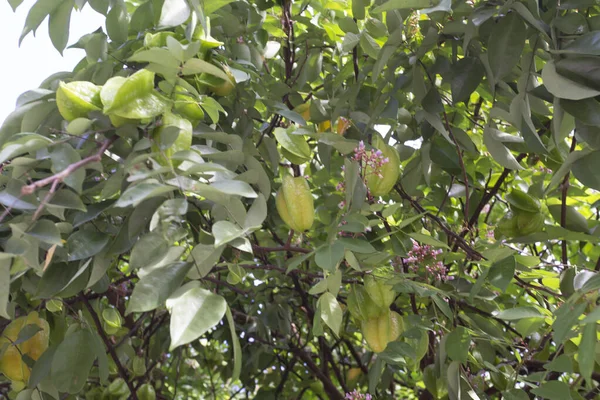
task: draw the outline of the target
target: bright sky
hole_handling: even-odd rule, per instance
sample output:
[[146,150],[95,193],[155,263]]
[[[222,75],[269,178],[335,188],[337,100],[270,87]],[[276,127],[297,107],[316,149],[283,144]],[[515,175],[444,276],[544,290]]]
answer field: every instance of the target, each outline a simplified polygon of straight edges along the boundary
[[[37,87],[47,76],[60,71],[71,71],[85,54],[83,50],[77,49],[66,49],[61,56],[53,46],[48,35],[47,19],[38,28],[35,38],[31,33],[26,37],[19,48],[18,41],[28,12],[35,0],[25,0],[14,13],[6,0],[0,0],[0,53],[2,57],[2,63],[0,67],[0,124],[4,121],[7,115],[14,110],[17,97],[23,92]],[[104,24],[104,17],[92,10],[87,4],[81,12],[74,11],[71,18],[69,44],[73,44],[83,35],[92,32]]]

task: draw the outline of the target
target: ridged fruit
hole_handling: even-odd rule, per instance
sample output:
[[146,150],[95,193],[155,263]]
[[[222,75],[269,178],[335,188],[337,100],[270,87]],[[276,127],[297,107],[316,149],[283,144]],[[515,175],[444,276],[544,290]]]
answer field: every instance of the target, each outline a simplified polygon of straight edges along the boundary
[[353,317],[360,322],[374,318],[386,313],[388,310],[389,304],[384,307],[379,307],[368,294],[364,286],[355,285],[350,292],[348,296],[347,303],[348,309]]
[[376,278],[370,275],[369,275],[364,278],[364,284],[366,291],[369,296],[378,307],[387,309],[393,302],[395,298],[395,293],[391,285],[388,285],[381,279]]
[[378,317],[364,321],[361,325],[361,330],[367,343],[372,350],[377,353],[383,352],[389,343],[397,339],[404,330],[404,326],[403,321],[400,315],[392,311],[388,311],[388,312]]
[[[166,113],[163,118],[163,125],[157,128],[153,136],[154,141],[152,147],[152,151],[159,154],[158,161],[161,165],[167,166],[169,165],[178,166],[180,162],[171,160],[171,156],[179,151],[189,150],[192,142],[192,124],[186,119],[170,113]],[[179,134],[173,143],[168,148],[164,149],[160,149],[160,143],[166,142],[164,135],[171,134],[175,134],[177,129],[179,130]]]
[[211,92],[219,96],[227,96],[232,93],[235,88],[235,80],[233,75],[227,67],[223,66],[218,66],[223,70],[227,76],[227,79],[220,78],[216,76],[209,74],[202,74],[201,77],[202,82],[206,84]]
[[192,121],[200,121],[204,119],[204,112],[201,107],[191,94],[187,90],[181,86],[175,86],[174,91],[174,95],[173,97],[175,101],[174,106],[175,111],[184,117]]
[[[22,355],[27,355],[30,359],[37,360],[45,352],[48,347],[49,333],[49,326],[46,320],[39,317],[38,313],[34,311],[28,315],[16,319],[9,324],[2,333],[0,340],[0,348],[7,347],[0,359],[0,372],[19,386],[24,387],[27,383],[31,372],[29,368],[22,359]],[[15,346],[11,344],[16,341],[22,329],[28,325],[36,325],[42,329],[27,340]]]
[[310,120],[311,116],[310,107],[310,103],[308,102],[306,103],[300,104],[300,105],[294,108],[294,111],[302,116],[305,121],[307,122]]
[[365,173],[366,182],[371,195],[376,196],[383,196],[390,192],[396,183],[400,175],[400,156],[395,148],[384,143],[382,139],[378,136],[375,136],[373,142],[373,147],[380,150],[382,153],[383,157],[389,160],[377,170],[367,166]]
[[140,387],[137,392],[137,396],[139,400],[155,400],[156,398],[156,394],[155,390],[153,386],[147,383]]
[[293,177],[287,174],[283,179],[283,183],[276,196],[276,207],[280,216],[287,225],[293,230],[298,232],[302,232],[312,227],[314,220],[314,202],[307,181],[302,177]]
[[100,92],[101,88],[90,82],[84,81],[77,81],[68,83],[60,82],[59,87],[56,93],[56,101],[58,109],[61,115],[65,120],[70,121],[82,117],[87,117],[89,112],[101,110],[102,106],[100,99]]

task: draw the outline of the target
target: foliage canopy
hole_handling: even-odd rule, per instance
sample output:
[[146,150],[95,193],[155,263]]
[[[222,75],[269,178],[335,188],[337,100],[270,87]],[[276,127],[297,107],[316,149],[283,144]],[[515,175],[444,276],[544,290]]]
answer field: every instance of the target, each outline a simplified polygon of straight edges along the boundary
[[[52,44],[62,53],[68,43],[71,12],[87,6],[106,16],[106,25],[73,43],[87,54],[72,72],[56,73],[17,99],[17,107],[0,128],[1,191],[0,242],[0,368],[0,395],[10,399],[133,399],[172,398],[337,399],[369,393],[377,399],[592,399],[600,394],[600,349],[598,342],[600,273],[600,7],[595,0],[302,0],[37,0],[28,14],[22,36],[35,32],[47,18]],[[22,0],[7,0],[15,10]]]

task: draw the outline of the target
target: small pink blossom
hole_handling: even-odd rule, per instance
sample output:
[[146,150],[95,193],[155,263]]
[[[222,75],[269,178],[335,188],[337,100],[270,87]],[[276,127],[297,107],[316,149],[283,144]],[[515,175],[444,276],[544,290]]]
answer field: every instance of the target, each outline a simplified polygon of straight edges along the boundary
[[361,393],[356,389],[352,392],[346,393],[345,398],[345,400],[372,400],[372,396],[370,394],[366,394],[366,395]]
[[408,256],[405,260],[411,272],[416,273],[424,271],[426,276],[430,276],[439,281],[453,280],[453,276],[448,276],[448,272],[442,261],[437,259],[438,255],[442,254],[442,250],[435,250],[429,245],[421,245],[414,241],[412,250],[408,252]]

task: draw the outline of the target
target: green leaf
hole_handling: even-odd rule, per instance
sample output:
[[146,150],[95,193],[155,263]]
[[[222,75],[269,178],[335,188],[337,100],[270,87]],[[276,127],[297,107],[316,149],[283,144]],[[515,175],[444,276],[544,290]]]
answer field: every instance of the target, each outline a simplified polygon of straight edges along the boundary
[[49,22],[49,35],[55,48],[62,54],[68,42],[70,21],[71,13],[75,4],[74,0],[66,0],[50,15]]
[[190,278],[195,279],[200,279],[207,275],[216,263],[218,263],[225,246],[220,246],[216,247],[213,245],[198,244],[193,248],[187,261],[189,262],[193,262],[193,266],[190,272]]
[[511,256],[503,259],[494,263],[491,267],[488,274],[488,281],[493,285],[500,289],[503,292],[505,292],[513,278],[516,266],[515,257]]
[[469,348],[471,343],[471,337],[467,329],[462,326],[458,326],[449,334],[445,342],[445,346],[446,352],[451,359],[458,362],[462,363],[466,363],[468,359]]
[[567,53],[584,54],[589,55],[593,55],[600,56],[600,31],[593,31],[585,34],[574,40],[568,44],[564,47],[562,52]]
[[461,392],[461,382],[460,369],[461,365],[459,361],[454,361],[449,364],[446,372],[448,389],[448,396],[450,400],[460,400],[463,398]]
[[108,235],[94,231],[86,231],[80,230],[70,235],[66,244],[69,255],[69,261],[72,261],[84,259],[91,257],[97,254],[108,244],[109,240]]
[[88,377],[95,358],[92,350],[94,338],[92,333],[87,330],[79,330],[66,337],[57,348],[52,361],[51,372],[51,378],[54,385],[59,391],[73,394],[78,393],[83,389],[87,382]]
[[35,364],[31,370],[30,379],[29,377],[28,387],[33,388],[37,386],[50,374],[52,362],[57,348],[56,346],[51,346],[42,354],[38,360],[36,360]]
[[226,311],[226,315],[230,329],[231,339],[232,337],[234,363],[232,375],[231,377],[232,381],[236,381],[239,377],[241,372],[242,362],[242,351],[237,333],[236,332],[235,322],[229,306],[227,306]]
[[12,319],[8,313],[8,309],[10,290],[10,269],[12,261],[11,258],[2,258],[0,261],[0,317],[7,319]]
[[174,291],[180,286],[191,267],[191,263],[181,262],[177,262],[170,265],[154,270],[139,280],[135,286],[125,314],[127,315],[133,312],[142,312],[151,311],[161,306]]
[[36,151],[46,147],[53,142],[49,139],[36,133],[22,133],[12,136],[12,141],[5,144],[0,152],[0,163],[3,163],[17,156],[27,153]]
[[337,266],[342,260],[344,256],[344,246],[339,240],[330,245],[325,245],[318,249],[315,254],[315,261],[317,265],[327,271],[334,272]]
[[181,71],[182,75],[197,75],[202,73],[206,73],[217,77],[221,79],[228,80],[230,79],[228,75],[222,70],[216,66],[198,58],[194,58],[189,60],[184,63]]
[[35,223],[35,224],[30,230],[25,233],[36,238],[44,242],[52,245],[56,244],[57,245],[62,246],[62,242],[61,238],[60,233],[57,228],[55,223],[45,219],[41,219]]
[[108,13],[106,19],[106,31],[111,40],[117,43],[122,43],[127,42],[129,26],[129,15],[124,1],[120,0],[116,2]]
[[464,57],[452,66],[452,79],[451,83],[452,99],[455,104],[462,102],[468,103],[470,96],[477,88],[483,79],[485,71],[478,58],[474,57]]
[[577,100],[573,100],[561,99],[560,104],[564,110],[583,123],[587,125],[594,126],[600,125],[600,103],[594,99],[588,98],[589,99]]
[[532,393],[545,399],[554,400],[572,400],[572,399],[569,387],[566,383],[559,381],[549,381],[544,383],[539,387],[532,390]]
[[306,140],[303,135],[297,135],[283,128],[276,128],[274,131],[274,135],[278,143],[285,149],[294,155],[301,158],[305,161],[309,159],[311,155],[311,151],[309,146]]
[[[589,231],[587,220],[582,214],[578,212],[576,208],[572,206],[566,206],[566,215],[565,222],[566,220],[565,228],[572,231],[578,232],[589,233],[590,229]],[[560,224],[561,219],[562,207],[561,205],[556,204],[554,205],[547,205],[550,213],[555,221]]]
[[150,266],[161,260],[163,258],[169,247],[169,243],[161,232],[153,231],[141,237],[135,244],[131,252],[130,258],[129,260],[130,268],[134,270]]
[[574,81],[557,73],[555,65],[553,61],[549,61],[545,65],[542,71],[542,75],[543,83],[550,93],[559,98],[573,100],[579,100],[597,96],[600,94],[600,91]]
[[166,306],[171,314],[170,331],[171,341],[170,350],[195,340],[206,333],[210,329],[219,323],[225,314],[227,308],[227,304],[224,298],[205,289],[201,288],[199,281],[192,281],[178,289],[166,302]]
[[177,26],[185,22],[189,17],[191,12],[190,8],[185,0],[165,0],[162,6],[159,20],[158,25],[163,28],[168,27]]
[[153,181],[145,181],[129,187],[125,191],[118,200],[114,206],[117,207],[123,208],[131,206],[135,207],[144,200],[153,197],[176,190],[174,187],[166,185]]
[[[50,155],[52,162],[52,172],[57,173],[63,171],[71,165],[81,160],[80,154],[67,143],[51,147]],[[69,174],[63,181],[66,184],[78,193],[81,193],[83,184],[86,174],[84,168],[79,168]]]
[[525,307],[520,307],[509,309],[502,311],[496,315],[496,318],[507,320],[517,320],[525,318],[544,318],[545,316],[537,309],[533,307],[527,306]]
[[492,129],[492,128],[486,127],[484,131],[483,137],[483,141],[485,145],[495,161],[505,168],[516,170],[522,170],[523,168],[512,154],[507,147],[502,144],[502,142],[497,139],[495,134]]
[[527,35],[526,27],[522,20],[517,13],[508,13],[497,22],[490,32],[490,38],[488,44],[488,56],[489,64],[496,83],[509,74],[519,61],[524,48]]
[[578,358],[579,368],[583,378],[587,381],[591,381],[591,376],[594,370],[595,365],[595,361],[597,338],[597,326],[596,322],[585,324],[583,329],[582,338],[578,350]]
[[371,12],[377,14],[385,11],[405,9],[420,9],[433,7],[437,6],[440,2],[440,0],[388,0],[388,1],[373,9]]
[[235,239],[244,235],[244,231],[240,228],[234,224],[228,221],[218,221],[213,225],[212,230],[213,235],[215,239],[214,247],[218,247],[228,243]]
[[399,341],[393,341],[388,344],[383,352],[379,353],[378,357],[383,358],[388,364],[402,365],[406,364],[407,358],[415,360],[417,357],[416,353],[413,347],[407,343]]
[[438,247],[449,249],[448,245],[430,236],[421,233],[415,232],[410,232],[412,233],[408,233],[408,236],[421,243]]
[[558,343],[561,343],[568,338],[569,334],[573,334],[572,330],[573,326],[577,324],[579,317],[585,310],[587,304],[581,303],[574,306],[569,302],[565,302],[561,307],[557,309],[554,313],[556,317],[552,325],[554,331],[553,340]]
[[337,300],[333,294],[326,292],[321,295],[318,301],[321,311],[321,317],[325,323],[326,323],[336,336],[339,335],[340,330],[343,316],[343,312]]
[[600,166],[600,151],[596,151],[574,161],[571,167],[574,176],[583,184],[593,189],[600,190],[600,176],[598,173]]
[[39,26],[44,20],[45,18],[59,8],[63,2],[63,0],[37,0],[35,4],[31,8],[26,18],[25,24],[19,39],[19,46],[25,37],[31,32],[35,32]]
[[267,217],[268,212],[267,208],[267,204],[263,194],[259,194],[248,211],[244,225],[244,229],[255,229],[260,228]]

